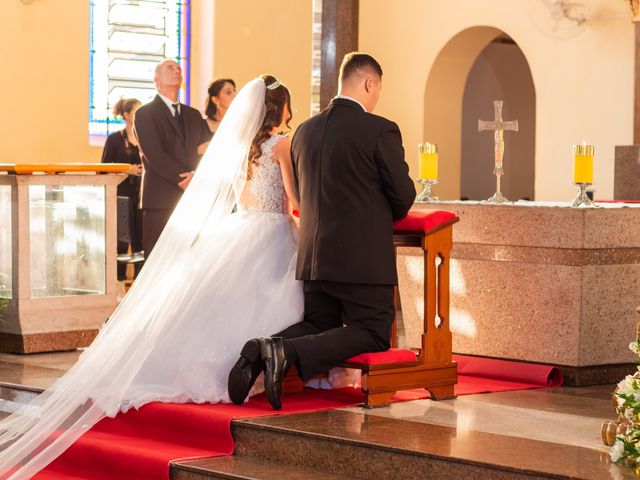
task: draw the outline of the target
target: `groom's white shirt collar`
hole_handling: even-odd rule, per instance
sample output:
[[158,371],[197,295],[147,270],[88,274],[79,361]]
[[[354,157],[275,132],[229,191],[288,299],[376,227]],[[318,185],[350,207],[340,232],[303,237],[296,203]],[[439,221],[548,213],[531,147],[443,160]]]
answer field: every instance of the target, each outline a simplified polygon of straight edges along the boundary
[[168,107],[173,117],[174,115],[174,109],[173,104],[178,103],[179,104],[178,109],[181,110],[180,101],[175,102],[171,100],[167,97],[158,92],[158,95]]
[[356,103],[366,112],[368,112],[367,111],[363,104],[357,100],[352,97],[344,95],[338,95],[333,99],[344,99],[352,101]]

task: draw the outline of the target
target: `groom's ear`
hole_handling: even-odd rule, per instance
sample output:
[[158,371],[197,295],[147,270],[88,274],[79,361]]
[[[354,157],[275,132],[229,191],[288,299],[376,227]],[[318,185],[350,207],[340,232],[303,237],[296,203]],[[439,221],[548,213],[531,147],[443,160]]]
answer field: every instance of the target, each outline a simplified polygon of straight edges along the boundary
[[374,84],[374,80],[371,76],[367,76],[364,82],[365,90],[367,93],[371,93],[373,90]]

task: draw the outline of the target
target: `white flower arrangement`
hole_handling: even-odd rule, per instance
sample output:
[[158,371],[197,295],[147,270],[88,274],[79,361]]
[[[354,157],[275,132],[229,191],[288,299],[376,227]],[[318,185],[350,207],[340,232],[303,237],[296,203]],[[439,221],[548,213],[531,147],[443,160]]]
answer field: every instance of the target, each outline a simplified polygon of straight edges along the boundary
[[616,463],[621,460],[622,456],[624,452],[624,445],[622,441],[618,439],[611,448],[609,455],[610,455],[611,460],[615,463]]
[[[640,474],[640,368],[632,375],[627,375],[618,385],[614,394],[616,411],[618,415],[618,422],[617,435],[609,453],[612,462],[625,465],[635,469],[636,473]],[[640,357],[640,334],[634,342],[630,343],[629,349]]]

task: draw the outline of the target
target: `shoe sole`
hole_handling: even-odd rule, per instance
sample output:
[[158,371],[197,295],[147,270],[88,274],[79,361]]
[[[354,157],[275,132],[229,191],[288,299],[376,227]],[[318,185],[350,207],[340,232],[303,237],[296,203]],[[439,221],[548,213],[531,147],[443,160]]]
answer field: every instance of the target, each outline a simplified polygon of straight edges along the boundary
[[[232,402],[237,405],[242,405],[246,399],[257,378],[262,370],[262,363],[257,363],[260,359],[260,346],[257,340],[253,340],[246,343],[241,352],[241,357],[230,371],[228,379],[228,393]],[[240,367],[244,359],[254,365],[251,368],[251,375],[248,379],[245,373],[245,369]]]

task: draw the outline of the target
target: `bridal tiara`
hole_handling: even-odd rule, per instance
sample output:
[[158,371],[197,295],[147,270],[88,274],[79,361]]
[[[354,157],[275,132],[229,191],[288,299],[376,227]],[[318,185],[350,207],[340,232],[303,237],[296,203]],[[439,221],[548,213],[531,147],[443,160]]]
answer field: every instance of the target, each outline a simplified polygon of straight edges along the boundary
[[280,86],[281,86],[281,83],[279,79],[276,79],[274,82],[268,85],[266,85],[266,88],[270,90],[274,90]]

